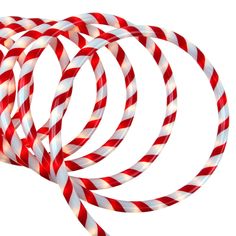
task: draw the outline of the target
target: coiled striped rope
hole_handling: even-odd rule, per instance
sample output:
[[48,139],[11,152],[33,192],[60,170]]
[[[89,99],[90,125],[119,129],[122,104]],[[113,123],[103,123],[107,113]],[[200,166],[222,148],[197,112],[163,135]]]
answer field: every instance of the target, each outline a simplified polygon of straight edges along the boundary
[[[226,95],[215,69],[200,50],[177,33],[167,31],[158,27],[150,26],[137,26],[119,17],[111,15],[98,13],[89,13],[59,21],[53,21],[38,19],[26,19],[18,17],[8,17],[0,19],[0,43],[9,50],[6,54],[0,53],[1,64],[0,71],[0,114],[1,128],[0,157],[2,161],[28,167],[48,179],[59,185],[67,202],[78,219],[91,235],[108,235],[93,219],[80,200],[84,200],[92,204],[107,209],[123,212],[139,212],[152,211],[172,205],[186,198],[199,189],[215,170],[223,154],[227,140],[229,124],[229,116]],[[169,195],[145,201],[126,201],[109,198],[95,193],[91,190],[103,189],[120,185],[143,173],[159,155],[169,138],[176,116],[176,108],[177,92],[171,68],[165,57],[157,45],[150,38],[156,38],[171,42],[185,51],[194,59],[206,75],[214,92],[217,104],[219,121],[216,142],[210,157],[201,171],[186,185]],[[120,173],[111,176],[89,179],[74,177],[69,173],[92,165],[102,160],[112,152],[121,143],[128,131],[134,117],[137,98],[137,91],[134,71],[130,62],[120,45],[115,41],[128,37],[135,37],[151,54],[162,72],[166,88],[167,100],[166,115],[159,134],[151,147],[147,152],[136,164]],[[108,141],[95,151],[82,157],[71,160],[64,159],[73,154],[89,140],[101,121],[106,104],[107,97],[106,76],[100,58],[95,52],[105,45],[116,59],[124,75],[126,88],[126,102],[123,117],[115,132]],[[97,98],[91,117],[81,133],[73,140],[62,148],[61,131],[63,118],[71,98],[74,78],[88,59],[89,59],[96,78]],[[57,87],[54,99],[52,103],[50,117],[42,128],[36,130],[33,118],[31,114],[31,102],[34,87],[33,72],[38,59],[43,51],[49,44],[54,50],[61,67],[62,75]],[[72,41],[81,48],[70,62],[67,53],[58,37],[62,35]],[[16,83],[13,68],[18,60],[21,70],[16,92]],[[105,33],[93,24],[107,25],[119,28]],[[49,137],[50,152],[43,146],[42,139]],[[24,140],[20,138],[17,132],[18,126],[22,126],[25,136]],[[17,33],[26,31],[23,35],[14,42],[11,37]],[[87,42],[81,33],[94,37],[93,41]],[[18,107],[16,114],[11,115],[16,98]],[[30,45],[30,51],[24,55],[25,49]]]

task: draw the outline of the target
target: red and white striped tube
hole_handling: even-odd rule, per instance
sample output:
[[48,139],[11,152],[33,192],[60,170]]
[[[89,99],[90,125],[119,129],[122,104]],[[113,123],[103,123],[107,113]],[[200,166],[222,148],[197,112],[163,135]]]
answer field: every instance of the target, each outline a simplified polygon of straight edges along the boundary
[[[98,60],[98,58],[95,54],[91,61],[94,68],[94,71],[96,71],[97,85],[98,94],[97,97],[98,98],[92,115],[92,120],[90,120],[86,126],[87,128],[82,131],[81,135],[77,138],[74,140],[83,140],[80,136],[84,137],[86,133],[88,137],[89,136],[89,134],[91,135],[93,131],[94,133],[95,128],[98,124],[101,119],[106,101],[106,96],[103,95],[105,89],[106,92],[106,83],[105,74],[101,64]],[[133,89],[137,88],[136,87],[134,79],[134,75],[132,67],[124,53],[121,47],[115,43],[112,45],[111,52],[117,57],[117,61],[118,60],[122,70],[124,75],[127,74],[131,75],[130,76],[126,76],[126,83],[132,83]],[[73,40],[77,42],[81,46],[85,42],[84,38],[80,35],[76,34],[72,32],[66,32],[67,37],[73,37]],[[86,32],[93,32],[97,34],[97,33],[101,31],[93,26],[89,26],[91,27],[87,27]],[[126,67],[122,67],[123,61],[127,62],[126,63]],[[46,128],[45,126],[40,129],[46,131],[47,130],[47,126]],[[41,132],[39,137],[43,138]],[[98,74],[100,73],[101,74],[100,79],[98,75]],[[127,91],[127,97],[129,95],[129,91]],[[71,153],[71,154],[75,151],[75,147],[74,149]],[[101,87],[104,86],[103,90],[102,91]],[[70,149],[72,145],[73,144],[70,144]],[[82,29],[82,33],[84,33],[85,29],[84,32]],[[68,150],[68,147],[64,147],[67,148]],[[80,39],[82,38],[83,40]]]
[[[129,212],[148,211],[159,209],[167,206],[172,205],[189,196],[203,185],[203,184],[215,170],[223,154],[227,140],[229,120],[228,108],[227,103],[226,95],[217,75],[216,71],[200,50],[181,36],[173,32],[166,31],[157,27],[141,26],[133,26],[111,31],[106,34],[101,35],[99,38],[95,39],[97,43],[91,42],[79,52],[74,60],[78,61],[80,68],[87,58],[98,49],[110,42],[124,38],[140,35],[144,35],[148,37],[156,37],[160,39],[168,41],[175,44],[188,53],[195,59],[209,80],[216,98],[219,119],[217,136],[214,148],[210,157],[204,167],[196,176],[192,181],[175,192],[166,196],[142,202],[142,203],[134,201],[120,201],[103,197],[100,195],[93,193],[82,187],[79,183],[76,187],[81,188],[77,192],[83,200],[87,200],[88,202],[103,208],[116,210]],[[139,171],[136,167],[130,170]],[[62,78],[66,79],[66,75]],[[66,74],[66,70],[64,74]]]
[[[157,27],[149,26],[136,26],[119,17],[106,14],[91,13],[75,17],[71,17],[57,23],[40,25],[27,33],[17,41],[3,59],[0,70],[0,116],[1,124],[3,131],[3,138],[9,142],[14,154],[18,155],[17,164],[23,165],[31,161],[44,169],[46,173],[50,172],[51,179],[59,184],[66,200],[77,217],[91,235],[108,235],[91,217],[79,200],[84,200],[96,206],[122,212],[142,212],[155,210],[178,203],[199,189],[215,170],[223,154],[227,141],[229,122],[229,118],[226,94],[214,68],[199,49],[179,35]],[[66,111],[72,89],[74,78],[86,60],[90,59],[99,48],[112,44],[117,40],[128,37],[138,37],[149,50],[162,69],[167,89],[167,114],[159,136],[155,141],[145,156],[137,163],[127,170],[112,176],[93,179],[83,179],[69,176],[68,171],[78,169],[91,165],[86,163],[86,156],[83,160],[81,168],[79,160],[65,161],[61,138],[61,128],[63,117]],[[176,88],[168,62],[160,63],[163,58],[160,50],[157,54],[158,47],[151,41],[151,37],[162,39],[175,44],[193,57],[208,78],[216,98],[219,120],[216,142],[211,155],[204,167],[189,183],[169,195],[146,201],[123,201],[102,196],[91,191],[93,190],[117,186],[137,176],[147,169],[156,158],[169,138],[171,129],[176,115]],[[83,47],[64,70],[52,104],[49,127],[50,154],[46,151],[35,128],[30,111],[30,99],[33,81],[32,77],[34,66],[43,49],[56,37],[64,34],[73,29],[80,31],[80,27],[86,28],[99,23],[121,28],[100,35]],[[8,103],[7,86],[11,80],[10,71],[11,63],[15,63],[18,58],[15,53],[19,48],[19,44],[27,41],[25,37],[33,33],[38,35],[28,54],[25,56],[21,71],[17,97],[19,106],[20,122],[26,135],[26,142],[32,148],[34,155],[30,153],[27,148],[18,137],[8,109]],[[74,150],[81,146],[76,144]],[[2,31],[4,36],[8,31]],[[90,159],[96,160],[96,156]],[[12,56],[14,60],[9,60]],[[94,161],[90,164],[97,163]]]
[[[7,99],[7,94],[3,93],[4,97],[1,97],[1,122],[4,133],[7,140],[11,142],[13,141],[12,146],[16,154],[20,156],[23,160],[24,164],[30,165],[29,164],[29,160],[35,160],[32,157],[29,159],[30,152],[22,144],[20,139],[14,130],[14,127],[11,121],[8,124],[8,129],[5,125],[8,123],[4,122],[7,121],[8,117],[10,118],[10,113],[9,115],[5,100]],[[85,212],[87,216],[86,219],[87,219],[84,225],[89,231],[92,235],[105,235],[105,233],[93,220],[89,215],[89,214]],[[47,171],[49,167],[50,169],[50,158],[46,151],[41,160],[39,156],[36,157],[40,160],[40,162],[44,167]],[[4,83],[8,83],[7,77],[9,69],[8,71],[4,66],[4,59],[2,64],[1,69],[3,73],[1,74],[2,76],[0,80],[2,82],[1,84],[1,88],[4,89]],[[81,211],[77,212],[83,213],[79,218],[82,224],[85,216],[83,211],[84,208],[82,204],[80,207],[80,201],[79,198],[76,206],[74,206],[75,211],[77,208]],[[11,62],[7,59],[12,57],[7,57],[6,56],[5,61]],[[44,27],[47,25],[43,25]],[[13,60],[15,59],[13,56]],[[9,53],[8,56],[10,55]]]
[[[62,45],[58,39],[53,39],[51,43],[50,43],[52,47],[55,51],[59,61],[60,61],[61,66],[62,70],[64,70],[69,61],[69,59],[62,46]],[[97,81],[101,80],[99,72],[103,71],[102,74],[104,74],[103,76],[103,80],[104,84],[101,84],[101,82],[98,82],[98,83],[101,88],[101,85],[105,87],[106,85],[105,74],[103,72],[105,71],[101,68],[103,68],[100,63],[100,71],[99,70],[95,70],[95,76],[97,79]],[[6,29],[17,28],[17,32],[19,32],[22,30],[26,30],[23,28],[15,25],[16,23],[8,25],[3,29]],[[31,168],[35,169],[38,171],[39,168],[35,162],[31,160],[32,161],[28,162],[32,164]],[[6,152],[8,152],[8,156],[9,155],[10,149],[9,145],[4,145],[3,147]],[[18,127],[20,121],[18,115],[18,120],[14,119],[13,122],[16,127]],[[5,38],[10,36],[11,35],[14,35],[14,32],[15,31],[11,30],[6,32],[8,32],[10,35],[5,35],[4,34]],[[9,92],[12,93],[9,95],[10,99],[15,92],[14,90]],[[15,158],[13,161],[17,160],[17,157],[11,153],[10,157],[11,156]],[[80,40],[86,44],[85,39],[82,36],[80,37],[84,40]],[[98,57],[99,56],[95,55],[95,61],[98,61]],[[21,55],[21,50],[20,49],[17,53]],[[31,89],[30,99],[31,101],[32,92],[33,92]],[[14,72],[9,70],[8,73],[10,74]],[[12,87],[16,87],[14,86],[8,86],[8,89]],[[25,24],[29,27],[32,26],[29,24]],[[42,24],[42,21],[39,21],[39,24]],[[14,85],[13,80],[11,80],[12,84]],[[25,59],[21,56],[21,60]],[[90,60],[93,62],[94,58]],[[10,103],[11,107],[14,105]],[[27,21],[31,22],[31,19]],[[24,22],[24,24],[28,22],[22,21]],[[33,28],[34,26],[34,21],[33,23]],[[34,38],[32,38],[33,42]],[[23,45],[25,44],[21,44],[21,46]],[[85,45],[83,44],[84,45],[79,45],[81,46]],[[73,34],[70,35],[73,36]],[[30,85],[33,86],[33,85],[34,84]]]
[[[55,173],[59,173],[59,177],[60,177],[58,180],[59,184],[62,186],[64,194],[66,190],[66,189],[70,188],[71,184],[71,182],[70,178],[67,178],[65,183],[65,180],[61,175],[60,171],[63,173],[63,169],[59,170],[57,171],[54,167]],[[76,201],[78,205],[78,201],[77,196],[73,195],[73,187],[71,190],[72,197],[70,196],[69,200],[66,194],[65,196],[68,202],[74,211],[76,215],[77,213],[78,215],[77,209],[74,209],[72,204],[71,202],[71,198],[74,202],[76,199]],[[37,142],[36,151],[40,155],[45,153],[45,151],[40,148],[44,148],[41,146],[39,147]],[[32,137],[33,137],[32,140],[36,140],[36,135],[31,133]],[[26,131],[27,137],[28,135],[27,131],[28,132],[30,133],[32,129],[29,129]],[[21,94],[27,94],[27,92],[25,91]],[[24,123],[24,116],[22,119],[22,123]],[[22,82],[23,86],[24,84],[24,90],[26,86],[25,87],[24,82]],[[29,118],[29,113],[27,113],[27,118]],[[63,115],[65,110],[62,111],[62,117]],[[29,121],[26,121],[27,125],[29,124]],[[42,43],[40,49],[41,50],[42,48]],[[33,48],[33,50],[38,50],[34,48]],[[31,54],[30,56],[30,61],[31,59]],[[33,122],[32,124],[31,128],[33,126]],[[42,158],[42,156],[38,156],[41,158]],[[64,85],[61,87],[64,88]],[[34,146],[31,147],[34,149]],[[27,58],[26,56],[26,60],[27,62]],[[21,81],[20,79],[20,83],[19,83],[20,85]],[[51,150],[52,152],[53,154],[53,150]],[[90,230],[90,229],[91,228],[87,229]],[[24,102],[26,101],[25,99]],[[27,112],[29,111],[28,109]],[[95,224],[94,222],[93,224]],[[30,55],[30,52],[29,53]],[[23,68],[24,70],[24,67]],[[20,93],[19,94],[20,96]],[[23,125],[24,127],[24,124]],[[38,140],[37,141],[38,143]],[[57,177],[58,179],[58,176]],[[60,182],[61,181],[63,182]],[[80,219],[81,221],[81,218]]]
[[[173,105],[176,101],[175,96],[176,98],[176,91],[173,79],[169,79],[169,77],[172,77],[172,73],[169,65],[165,59],[165,58],[161,53],[159,49],[150,39],[146,39],[142,37],[139,38],[140,42],[147,45],[149,50],[153,55],[156,60],[159,60],[159,64],[162,71],[164,77],[164,81],[167,83],[168,81],[167,88],[167,92],[168,96],[167,101],[168,106],[173,106]],[[168,128],[169,134],[170,132],[170,126],[168,122],[166,121],[171,120],[172,125],[175,117],[176,112],[175,110],[171,116],[169,113],[171,112],[167,112],[168,116],[166,118],[164,122],[164,129]],[[164,144],[164,141],[168,139],[169,135],[165,135],[165,137],[162,135],[160,138]],[[72,166],[73,168],[77,165],[73,164],[70,164],[74,161],[70,161],[69,167],[70,166]],[[173,99],[174,103],[172,103],[171,97],[173,96]],[[133,178],[132,177],[131,175],[129,179]],[[128,179],[129,178],[126,178],[126,182]],[[135,176],[136,175],[132,176],[135,177]],[[175,104],[174,107],[175,109]]]
[[[46,154],[45,150],[41,144],[39,146],[39,139],[38,141],[34,130],[33,134],[32,134],[31,130],[32,131],[33,124],[32,121],[30,126],[29,125],[29,119],[26,123],[26,133],[28,138],[28,133],[31,133],[30,135],[32,135],[31,140],[34,140],[34,144],[35,142],[37,142],[35,146],[35,144],[32,145],[32,147],[37,156],[38,155],[39,160],[43,160],[43,157],[47,163],[48,162],[49,162],[47,154],[45,155],[47,156],[42,156]],[[63,186],[63,190],[71,182],[69,178],[68,178],[66,183],[64,182],[61,183],[62,187]],[[21,96],[27,95],[27,91],[23,91],[21,94],[19,90],[19,97],[21,100]],[[22,116],[22,123],[24,127],[24,116]],[[24,83],[22,81],[23,86],[22,86],[25,90],[26,87]],[[30,52],[29,53],[30,57],[29,55],[30,61],[32,58]],[[40,51],[43,49],[42,45],[41,43]],[[27,113],[27,117],[28,118],[30,117],[29,113]],[[27,112],[28,112],[29,104],[26,110]],[[22,104],[25,103],[26,100],[24,100]],[[65,110],[63,110],[62,117],[63,115]],[[76,196],[74,196],[74,199],[76,199]],[[20,85],[22,84],[20,82],[19,85],[21,87]],[[26,58],[26,63],[27,61],[27,56]],[[21,108],[20,106],[20,112],[21,110],[22,112]],[[34,47],[33,50],[36,50]],[[27,70],[29,69],[26,66]],[[25,110],[23,110],[24,113],[25,111]],[[69,204],[71,204],[70,201]],[[26,113],[25,113],[22,114],[26,114]],[[21,82],[21,80],[19,81]],[[23,109],[25,109],[24,107]],[[30,129],[28,128],[30,127]],[[64,184],[64,186],[62,185]],[[24,67],[23,68],[24,70]],[[63,86],[62,87],[63,89]]]
[[[127,211],[131,212],[139,210],[142,211],[155,210],[167,206],[172,205],[189,196],[203,185],[203,184],[210,176],[214,171],[218,164],[222,156],[227,140],[229,119],[226,95],[217,75],[216,71],[200,50],[181,36],[175,33],[166,31],[157,27],[141,26],[132,26],[112,31],[104,34],[90,42],[88,45],[81,50],[68,66],[64,73],[61,81],[65,81],[69,78],[71,78],[71,71],[70,73],[70,77],[66,70],[74,70],[73,76],[77,73],[83,64],[95,51],[108,43],[127,37],[143,35],[147,37],[156,37],[160,39],[172,42],[191,55],[197,62],[208,78],[213,89],[216,98],[219,118],[218,131],[215,145],[211,155],[203,169],[197,174],[195,178],[186,185],[175,192],[169,195],[149,201],[139,202],[119,201],[101,196],[81,187],[77,193],[83,199],[95,205],[110,209],[110,206],[106,204],[111,201],[113,202],[112,206],[114,210]],[[59,95],[61,94],[56,94],[53,104],[51,115],[50,145],[54,155],[54,164],[55,172],[63,169],[63,162],[61,165],[61,139],[60,135],[63,107],[63,102],[64,98]],[[67,84],[68,88],[70,88],[71,84]],[[71,79],[68,83],[72,83]]]
[[[106,96],[103,95],[102,92],[104,93],[104,89],[101,89],[101,81],[105,80],[105,74],[99,70],[102,64],[97,64],[96,63],[97,60],[91,60],[95,62],[91,65],[96,64],[94,69],[102,75],[100,80],[97,80],[97,88],[98,92],[97,99],[93,113],[90,120],[85,127],[81,133],[67,145],[63,149],[65,157],[72,154],[79,149],[79,147],[86,143],[96,129],[100,121],[105,107],[106,101]],[[123,73],[125,77],[126,84],[130,84],[130,88],[132,88],[132,92],[136,90],[136,86],[134,78],[134,73],[131,65],[129,61],[122,48],[115,43],[108,46],[110,50],[117,59],[122,69]],[[126,109],[122,120],[118,126],[119,132],[119,139],[115,140],[111,139],[105,143],[107,145],[112,142],[113,144],[113,149],[120,143],[127,132],[130,126],[133,119],[135,109],[136,99],[136,91],[135,96],[129,95],[130,92],[127,88],[127,100],[126,105],[129,103],[133,103],[132,115],[131,113],[131,109]],[[80,168],[88,166],[103,159],[106,155],[100,156],[93,153],[86,155],[85,160],[81,159],[80,163],[83,163],[83,165],[81,164]],[[103,31],[92,26],[86,26],[86,27],[82,25],[79,30],[82,33],[86,33],[92,36],[96,36]],[[44,138],[48,131],[48,122],[39,130],[40,139]],[[81,39],[79,40],[80,35],[73,34],[72,36],[70,32],[63,32],[64,36],[68,34],[74,38],[77,36],[76,40],[81,41]],[[78,164],[67,163],[69,164],[71,169],[75,169],[75,166],[78,167]],[[17,22],[18,28],[21,26],[22,19],[21,21]],[[125,123],[126,128],[120,129],[121,126],[124,126]],[[110,152],[107,148],[107,154],[108,154],[112,151],[110,148]],[[93,163],[89,158],[95,159]],[[13,28],[12,26],[6,26],[9,28]],[[129,114],[129,119],[126,118]],[[24,20],[24,24],[26,24]],[[96,155],[96,159],[94,158]]]
[[[96,54],[91,60],[91,63],[94,68],[93,68],[96,73],[97,83],[97,92],[98,90],[97,99],[97,103],[102,103],[105,107],[106,101],[106,79],[104,71],[100,61],[97,56]],[[86,42],[82,35],[80,35],[76,34],[71,31],[72,32],[67,32],[67,34],[63,36],[71,37],[80,47],[84,45]],[[23,26],[21,26],[22,22],[28,26],[28,29],[32,28],[30,24],[27,24],[28,21],[31,22],[31,20],[20,20],[20,21],[13,24],[7,25],[6,28],[17,28],[19,33],[19,29],[24,30]],[[55,45],[57,48],[57,54],[62,58],[57,58],[61,60],[63,67],[62,69],[66,68],[65,67],[68,63],[68,58],[66,61],[64,54],[62,50],[62,47],[58,47],[61,45]],[[40,131],[44,131],[47,130],[46,124],[45,126],[40,129]],[[94,111],[91,117],[94,118],[95,116],[95,112],[97,111]],[[102,109],[100,109],[100,119],[101,117],[103,112],[102,111],[101,113]],[[19,118],[17,113],[16,116],[18,120],[18,126],[19,124]],[[15,117],[14,122],[14,124],[15,122],[17,127],[17,121]],[[95,103],[95,108],[99,106]],[[42,24],[42,20],[38,23]],[[93,119],[94,123],[96,122]],[[41,136],[43,135],[40,132]],[[92,28],[96,29],[95,27]],[[87,127],[89,124],[88,122]]]
[[[99,235],[103,235],[103,230],[100,229],[98,225],[96,228]],[[92,220],[89,220],[89,215],[87,219],[88,221],[88,222],[92,222]],[[90,223],[88,227],[92,228],[91,227],[91,223]],[[82,211],[83,209],[83,205],[80,210]],[[42,162],[44,165],[47,161],[47,159],[44,164],[43,161]],[[90,229],[90,231],[91,233],[93,229]],[[81,219],[81,220],[82,221],[84,219]],[[83,218],[84,216],[81,217]],[[96,225],[95,222],[94,224]],[[18,41],[19,43],[19,40]],[[10,56],[10,53],[9,54]]]

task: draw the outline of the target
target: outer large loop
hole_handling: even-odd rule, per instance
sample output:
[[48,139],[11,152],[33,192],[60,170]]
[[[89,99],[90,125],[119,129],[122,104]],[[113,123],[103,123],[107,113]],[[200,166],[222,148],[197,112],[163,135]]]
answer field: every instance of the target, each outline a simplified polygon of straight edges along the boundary
[[[228,134],[229,116],[226,95],[215,70],[211,64],[205,57],[203,53],[195,46],[176,33],[166,31],[158,27],[140,26],[133,26],[111,31],[108,33],[104,34],[90,42],[87,46],[83,48],[71,62],[73,65],[76,72],[91,55],[98,49],[113,41],[133,36],[145,35],[147,37],[155,37],[175,44],[188,53],[195,59],[206,75],[209,80],[215,95],[217,104],[219,120],[218,123],[218,130],[215,145],[211,155],[204,167],[196,176],[196,177],[187,184],[175,192],[163,197],[141,202],[129,201],[120,201],[103,197],[77,185],[79,189],[77,192],[82,199],[86,200],[95,205],[108,209],[112,206],[114,210],[130,212],[155,210],[172,205],[186,198],[199,189],[207,180],[215,170],[223,154],[227,140]],[[58,154],[60,150],[61,142],[60,137],[55,131],[56,126],[52,126],[51,135],[51,148],[58,150],[57,156],[55,156],[55,159],[60,158]],[[57,95],[54,101],[51,115],[52,125],[57,119],[57,123],[61,121],[55,117],[55,111],[60,114],[62,107],[57,106],[62,102]],[[67,70],[65,70],[62,81],[68,77]],[[77,61],[77,68],[73,62]],[[53,140],[57,136],[57,143]],[[110,206],[106,205],[110,202]],[[156,144],[154,141],[154,147]]]
[[[225,118],[224,120],[220,120],[218,130],[218,141],[223,143],[217,143],[218,146],[215,147],[211,157],[210,164],[201,171],[196,178],[201,177],[205,175],[210,175],[214,170],[224,150],[227,138],[228,120],[227,111],[226,96],[218,80],[218,77],[214,69],[207,60],[206,62],[204,55],[196,48],[191,44],[187,42],[181,36],[172,33],[165,35],[166,32],[164,32],[159,28],[152,27],[151,30],[154,31],[156,35],[163,39],[169,38],[176,42],[176,43],[181,45],[179,46],[186,51],[189,50],[188,46],[194,51],[189,51],[197,58],[195,58],[200,66],[204,68],[205,71],[209,77],[211,84],[215,91],[218,99],[218,107],[219,113],[223,112],[223,115],[219,114],[220,118]],[[64,196],[73,199],[71,194],[67,192],[71,187],[71,181],[67,181],[68,185],[64,187],[62,178],[67,177],[62,164],[56,161],[55,160],[54,170],[58,171],[56,175],[57,180],[61,181],[60,184],[67,193],[64,192]],[[185,198],[187,193],[191,193],[197,190],[201,186],[197,186],[195,182],[195,185],[186,185],[178,191],[184,192],[185,196],[182,192],[182,197]],[[157,199],[162,202],[162,206],[174,204],[173,196],[167,196],[161,199]],[[137,36],[139,32],[134,27],[126,28],[131,30],[131,34]],[[56,160],[62,160],[62,158],[59,159],[55,154],[59,149],[56,146],[53,154]],[[110,34],[106,34],[102,40],[112,40]],[[83,194],[84,189],[80,188],[78,194]],[[137,208],[141,209],[146,209],[151,207],[143,206]],[[85,189],[84,194],[93,194]],[[51,133],[51,138],[57,137],[52,132]],[[98,195],[90,195],[90,197],[92,196],[95,198],[100,196]],[[117,33],[115,37],[124,35]],[[203,183],[202,179],[207,179],[207,177],[203,177],[201,180],[201,184]],[[140,206],[141,202],[134,202]],[[70,206],[73,207],[73,203],[69,202]],[[149,36],[150,32],[145,32]],[[88,52],[93,53],[93,49]],[[54,105],[57,105],[56,101]],[[111,201],[116,201],[114,200],[111,199]],[[120,30],[116,32],[121,32]],[[132,205],[130,208],[134,207]],[[50,121],[53,122],[53,120]],[[68,178],[65,179],[68,180]],[[122,202],[119,203],[122,204]]]

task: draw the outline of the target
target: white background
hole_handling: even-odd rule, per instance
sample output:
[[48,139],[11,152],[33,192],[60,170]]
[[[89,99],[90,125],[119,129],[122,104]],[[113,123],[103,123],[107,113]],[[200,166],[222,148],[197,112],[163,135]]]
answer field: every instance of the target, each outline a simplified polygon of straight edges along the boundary
[[[157,25],[179,33],[198,46],[207,56],[217,70],[227,92],[230,108],[231,126],[228,144],[221,163],[212,177],[201,189],[188,199],[171,207],[155,212],[140,214],[124,214],[100,209],[86,204],[90,213],[112,236],[129,235],[160,235],[164,236],[177,235],[187,236],[208,235],[223,235],[232,236],[236,234],[235,221],[236,200],[235,181],[236,175],[235,142],[235,119],[236,114],[235,103],[236,97],[235,70],[236,34],[235,23],[236,19],[234,1],[183,1],[150,1],[110,1],[106,0],[92,1],[71,0],[63,1],[1,1],[0,16],[17,15],[24,17],[39,17],[59,20],[69,16],[89,12],[104,12],[118,15],[138,24]],[[214,97],[208,82],[204,75],[190,57],[172,45],[157,41],[171,64],[178,88],[178,115],[172,136],[158,160],[140,177],[120,187],[98,192],[105,195],[125,200],[144,200],[168,194],[187,183],[203,166],[209,155],[213,146],[216,133],[217,115]],[[0,163],[0,235],[8,236],[17,235],[59,235],[88,235],[77,221],[63,198],[59,188],[54,184],[44,180],[33,172],[22,167],[16,167]],[[134,164],[148,148],[158,133],[165,111],[165,91],[161,74],[149,55],[135,40],[130,39],[120,41],[135,68],[139,93],[139,100],[136,117],[126,139],[115,152],[98,165],[76,173],[78,176],[96,177],[114,174]],[[78,152],[78,156],[91,152],[109,138],[121,118],[125,94],[123,78],[115,61],[109,54],[101,50],[101,57],[107,73],[109,94],[107,109],[100,127],[91,141]],[[95,97],[95,86],[93,73],[86,64],[76,80],[72,101],[63,125],[63,142],[68,141],[78,133],[88,119],[92,109]],[[32,110],[37,128],[49,117],[50,106],[60,74],[60,69],[53,53],[48,48],[38,62],[35,72],[35,93]],[[76,48],[66,43],[70,56],[76,54]]]

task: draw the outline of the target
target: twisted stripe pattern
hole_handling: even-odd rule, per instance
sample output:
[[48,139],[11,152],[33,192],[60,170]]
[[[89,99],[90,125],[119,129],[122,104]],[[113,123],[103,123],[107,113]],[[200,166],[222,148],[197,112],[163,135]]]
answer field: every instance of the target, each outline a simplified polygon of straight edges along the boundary
[[[66,201],[77,218],[90,235],[97,236],[109,235],[91,216],[81,201],[85,201],[95,206],[119,212],[142,212],[153,211],[173,205],[190,196],[201,187],[214,172],[222,157],[226,146],[229,126],[229,115],[226,94],[215,69],[205,56],[202,51],[179,34],[154,26],[136,25],[120,17],[112,15],[99,13],[88,13],[58,21],[36,18],[6,17],[0,18],[0,44],[8,50],[0,51],[0,161],[15,165],[24,166],[31,169],[46,179],[58,184]],[[191,181],[176,191],[167,195],[144,201],[127,201],[115,199],[98,194],[93,191],[118,186],[127,182],[142,174],[159,156],[170,136],[177,115],[177,90],[171,66],[153,38],[169,42],[177,46],[194,59],[208,79],[215,96],[218,113],[218,129],[214,147],[209,158],[204,166]],[[101,161],[114,151],[123,140],[132,124],[138,99],[138,94],[135,77],[135,72],[127,55],[117,41],[128,37],[134,37],[151,55],[161,71],[166,90],[166,113],[158,135],[144,156],[129,168],[113,175],[96,178],[81,178],[73,176],[73,172],[89,167]],[[113,134],[101,147],[83,156],[67,159],[88,142],[101,122],[107,102],[107,83],[106,72],[97,51],[102,47],[106,47],[108,52],[116,59],[124,78],[126,93],[126,98],[123,116]],[[66,145],[62,146],[62,122],[71,99],[74,79],[88,59],[94,73],[96,81],[96,99],[90,119],[79,134]],[[41,128],[37,129],[31,112],[34,83],[33,73],[39,57],[48,46],[52,48],[60,65],[61,73],[51,106],[50,117]],[[78,48],[77,54],[71,60],[59,36],[64,37],[73,42]],[[18,80],[14,72],[14,67],[18,63],[20,67],[20,74]],[[103,25],[114,27],[111,31],[105,32],[98,26]],[[46,148],[42,141],[48,137],[50,151]],[[24,137],[20,138],[18,130],[21,126],[24,132]],[[14,41],[12,37],[21,32],[21,37]],[[91,36],[92,40],[88,41],[84,35]],[[13,108],[17,103],[17,111],[13,113]]]

